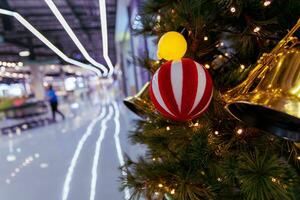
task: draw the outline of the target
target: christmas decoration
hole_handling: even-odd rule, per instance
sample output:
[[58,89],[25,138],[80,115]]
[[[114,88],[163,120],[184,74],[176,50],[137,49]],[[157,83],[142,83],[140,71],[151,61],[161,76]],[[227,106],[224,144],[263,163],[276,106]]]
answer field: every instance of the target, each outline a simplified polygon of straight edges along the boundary
[[157,56],[159,59],[172,60],[179,60],[185,55],[187,48],[187,43],[183,35],[179,33],[174,31],[170,31],[170,32],[165,33],[160,39],[158,43],[158,47]]
[[201,115],[208,107],[212,97],[213,89],[211,77],[208,72],[203,66],[188,58],[184,58],[179,61],[170,61],[162,65],[153,76],[150,88],[150,96],[156,108],[161,114],[167,118],[178,121],[186,121],[194,119]]
[[300,26],[300,19],[297,24],[290,31],[269,54],[265,54],[259,61],[256,67],[251,71],[249,76],[245,81],[235,88],[230,91],[224,96],[228,104],[227,108],[232,115],[250,125],[271,133],[291,141],[300,141],[300,70],[300,48],[294,45],[300,42],[296,37],[292,37]]
[[[151,115],[146,118],[136,122],[136,126],[130,133],[130,142],[145,147],[145,154],[133,159],[127,158],[123,167],[122,187],[131,189],[131,199],[165,199],[169,197],[174,200],[231,199],[264,200],[278,199],[291,200],[300,200],[300,151],[293,142],[274,136],[254,127],[250,122],[237,120],[228,113],[224,105],[236,100],[237,96],[250,96],[258,92],[262,95],[257,97],[269,102],[273,98],[292,97],[295,101],[285,105],[286,109],[290,109],[299,112],[299,108],[295,107],[297,98],[290,94],[290,87],[297,78],[299,68],[290,68],[286,61],[293,65],[297,64],[296,54],[283,51],[279,53],[265,56],[260,60],[261,70],[256,72],[262,76],[253,76],[253,69],[260,56],[271,51],[293,26],[299,18],[300,8],[299,0],[278,1],[254,0],[241,0],[237,1],[219,0],[210,1],[204,0],[188,0],[172,1],[144,0],[140,10],[142,27],[139,31],[142,37],[154,36],[158,37],[171,30],[181,30],[185,28],[188,33],[186,39],[188,46],[185,56],[203,64],[211,74],[214,85],[214,96],[207,112],[201,117],[182,123]],[[270,122],[265,119],[259,124],[281,124],[286,119],[286,115],[277,115],[275,122],[273,112],[269,114],[262,113],[258,114],[270,118]],[[224,99],[222,94],[238,85],[248,78],[250,72],[250,76],[255,78],[250,89],[245,84],[238,90],[229,94]],[[287,45],[286,51],[294,51],[298,45],[291,39],[290,43],[282,42],[278,45]],[[265,93],[257,89],[271,79],[273,93],[267,88]],[[162,60],[156,64],[148,67],[150,72],[155,71],[166,61]],[[257,114],[256,110],[242,111],[247,116],[262,118],[252,114]],[[279,85],[283,93],[276,89],[275,85]],[[277,82],[277,77],[282,74],[282,80]],[[255,99],[248,99],[249,105]],[[283,60],[281,68],[277,65]],[[160,15],[159,24],[156,16]],[[274,69],[280,70],[275,75]],[[163,76],[161,80],[169,80]],[[292,48],[288,47],[292,43]]]
[[124,99],[124,101],[123,101],[127,108],[137,115],[143,118],[144,117],[151,114],[151,113],[154,114],[155,109],[153,105],[154,104],[151,104],[149,97],[149,93],[148,91],[150,83],[148,81],[143,87],[139,93],[134,96],[131,96]]

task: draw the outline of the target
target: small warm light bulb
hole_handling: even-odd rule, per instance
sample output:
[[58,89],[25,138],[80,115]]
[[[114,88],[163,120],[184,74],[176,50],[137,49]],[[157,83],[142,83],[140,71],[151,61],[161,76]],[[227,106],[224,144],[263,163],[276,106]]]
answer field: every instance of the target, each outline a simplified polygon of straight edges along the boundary
[[270,5],[271,3],[271,1],[270,0],[266,0],[264,3],[265,8],[266,7]]
[[220,46],[224,46],[224,42],[222,42],[221,41]]
[[160,22],[161,18],[161,16],[159,15],[157,15],[157,21]]
[[158,187],[161,188],[163,187],[163,184],[160,183],[159,185],[158,183]]
[[205,68],[208,69],[210,68],[210,65],[209,64],[205,64]]
[[236,8],[235,7],[231,7],[230,10],[233,14],[234,13],[236,12]]
[[168,125],[166,128],[167,131],[170,131],[170,127]]
[[245,69],[245,65],[241,64],[240,67],[243,71]]
[[241,128],[237,130],[237,134],[239,134],[239,135],[243,133],[243,128],[242,130]]
[[300,156],[298,156],[297,159],[300,160]]
[[153,161],[156,161],[156,158],[152,158]]
[[226,51],[225,56],[227,56],[228,58],[229,55]]
[[195,127],[199,126],[199,123],[198,122],[194,124]]
[[221,177],[217,178],[217,181],[221,182],[223,180],[220,178]]
[[208,37],[206,35],[204,38],[204,41],[207,41],[208,39]]
[[172,189],[170,193],[173,195],[174,193],[175,195],[175,189]]
[[272,177],[271,181],[272,179],[272,182],[276,182],[278,180],[276,178]]
[[219,135],[219,131],[215,131],[214,133],[215,135]]
[[260,31],[260,27],[255,27],[253,31],[254,32],[256,33]]

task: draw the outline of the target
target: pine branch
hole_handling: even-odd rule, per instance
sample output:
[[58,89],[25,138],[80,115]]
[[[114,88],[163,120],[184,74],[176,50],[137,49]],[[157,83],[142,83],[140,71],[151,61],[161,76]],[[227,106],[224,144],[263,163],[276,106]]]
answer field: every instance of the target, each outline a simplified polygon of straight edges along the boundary
[[[260,56],[265,52],[269,52],[286,33],[296,21],[300,15],[300,0],[276,0],[266,7],[261,0],[148,0],[143,4],[139,19],[142,26],[136,30],[136,34],[153,35],[159,37],[167,31],[177,30],[181,26],[189,32],[187,39],[189,48],[186,55],[200,63],[211,65],[209,71],[213,77],[215,90],[212,102],[207,112],[197,120],[185,123],[176,123],[157,116],[150,115],[148,120],[137,122],[137,126],[130,136],[131,142],[146,145],[147,153],[134,162],[128,158],[126,164],[122,168],[126,174],[122,179],[123,187],[129,187],[132,191],[132,199],[161,199],[166,194],[175,200],[220,199],[224,200],[241,199],[258,200],[281,199],[299,199],[300,151],[294,144],[255,129],[232,118],[225,109],[221,93],[233,87],[243,81]],[[140,58],[140,64],[153,73],[161,64],[145,58]],[[258,32],[253,32],[256,27],[260,28]],[[241,64],[245,65],[245,69],[241,69]],[[236,12],[230,11],[233,6]],[[221,42],[226,43],[220,47]],[[223,58],[218,60],[219,55]]]

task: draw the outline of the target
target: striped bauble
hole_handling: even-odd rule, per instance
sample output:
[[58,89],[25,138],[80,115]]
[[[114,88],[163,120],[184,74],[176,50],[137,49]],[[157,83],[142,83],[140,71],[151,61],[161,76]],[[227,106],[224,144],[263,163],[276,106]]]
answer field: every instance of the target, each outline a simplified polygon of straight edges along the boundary
[[151,80],[150,91],[150,97],[157,110],[165,117],[177,121],[186,121],[194,119],[200,116],[208,107],[212,98],[213,90],[213,85],[211,77],[208,71],[201,65],[191,59],[184,58],[179,61],[169,61],[162,65],[156,72]]

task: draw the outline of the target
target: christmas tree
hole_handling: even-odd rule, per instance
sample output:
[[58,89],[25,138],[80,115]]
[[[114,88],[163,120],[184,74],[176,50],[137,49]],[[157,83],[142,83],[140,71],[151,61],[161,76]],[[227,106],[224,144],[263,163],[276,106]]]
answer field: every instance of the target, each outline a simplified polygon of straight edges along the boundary
[[[122,170],[126,176],[122,177],[123,188],[129,188],[132,194],[131,199],[171,199],[178,200],[225,199],[269,200],[300,199],[300,151],[299,144],[264,132],[246,123],[242,123],[230,115],[225,108],[226,103],[222,97],[224,93],[242,82],[256,65],[258,59],[265,53],[271,51],[296,23],[300,14],[300,0],[149,0],[143,2],[139,19],[143,27],[135,31],[139,34],[152,35],[160,37],[168,31],[181,31],[188,42],[188,50],[185,57],[191,58],[205,66],[212,76],[214,88],[214,95],[208,110],[199,118],[186,122],[178,122],[169,120],[152,112],[145,107],[146,118],[137,122],[137,126],[130,136],[131,142],[146,145],[148,152],[137,160],[128,159]],[[146,58],[141,63],[152,72],[156,71],[164,61],[157,61]]]

